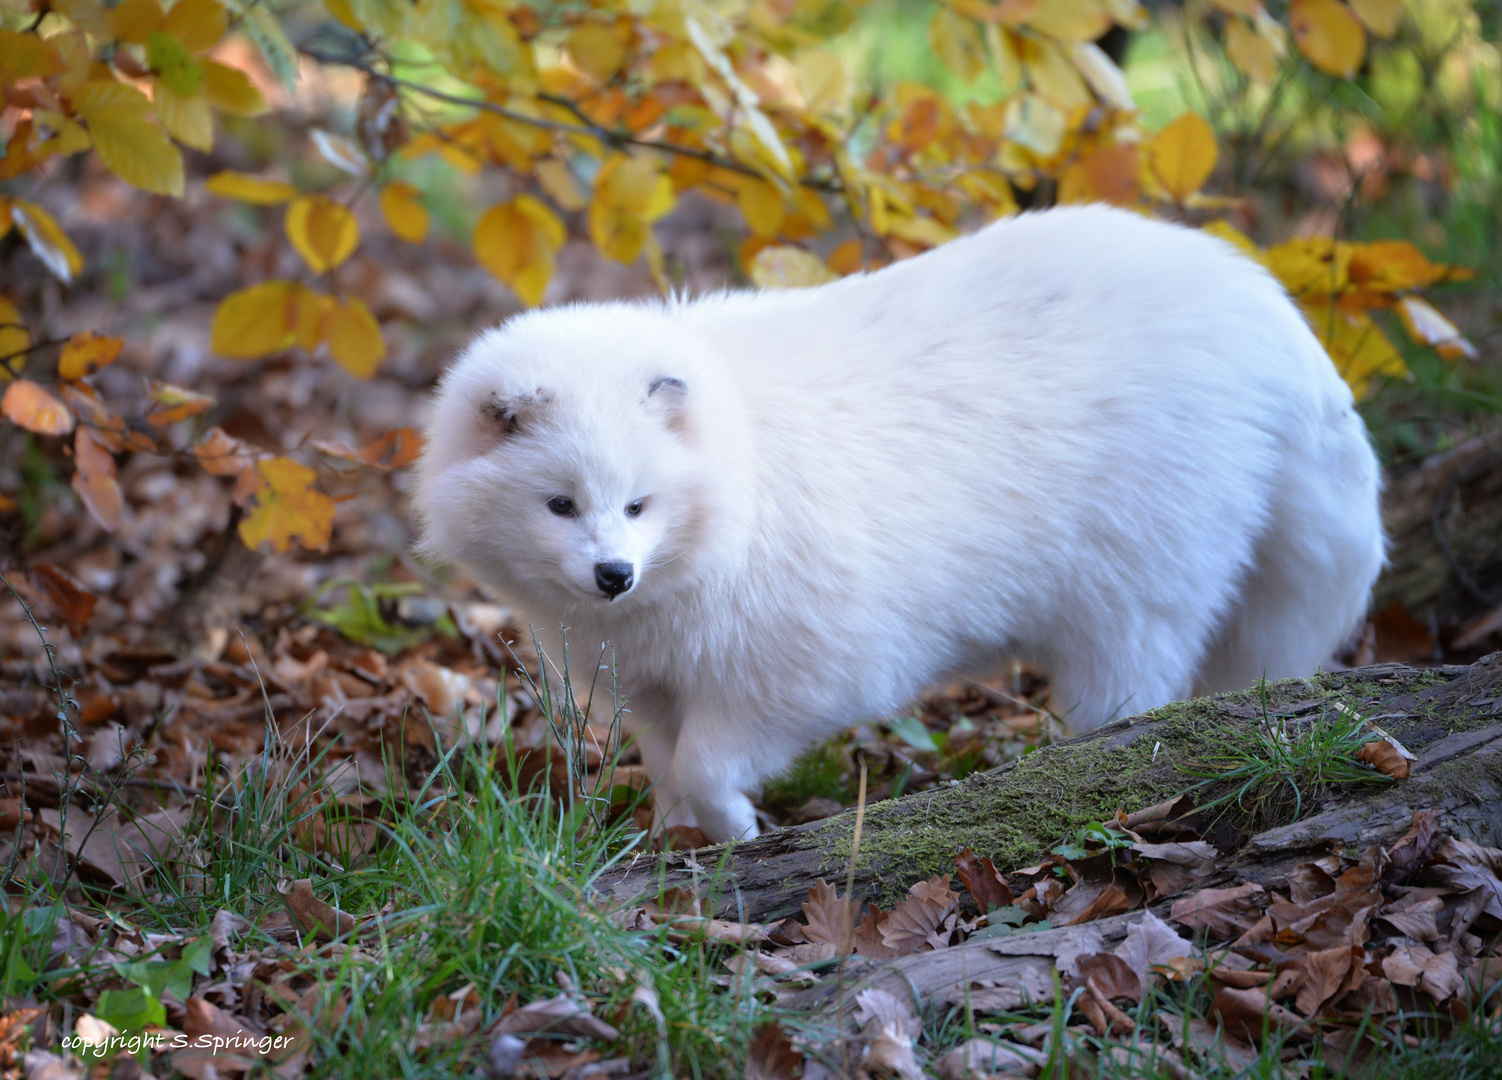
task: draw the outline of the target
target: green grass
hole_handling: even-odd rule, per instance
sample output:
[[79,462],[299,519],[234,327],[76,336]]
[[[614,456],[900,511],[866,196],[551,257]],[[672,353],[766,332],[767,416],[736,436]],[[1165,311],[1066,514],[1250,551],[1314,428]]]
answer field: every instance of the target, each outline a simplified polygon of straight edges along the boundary
[[1318,718],[1307,721],[1285,720],[1268,715],[1265,682],[1262,687],[1262,718],[1248,736],[1238,730],[1236,738],[1226,740],[1227,750],[1190,764],[1185,771],[1203,781],[1191,791],[1207,787],[1223,789],[1220,794],[1200,804],[1200,811],[1235,809],[1247,815],[1256,828],[1264,828],[1295,821],[1333,785],[1349,783],[1388,783],[1390,779],[1354,758],[1363,745],[1376,739],[1365,718],[1351,710],[1321,708]]
[[849,770],[848,740],[842,737],[819,746],[799,757],[787,771],[767,784],[763,794],[763,805],[773,809],[787,810],[796,809],[815,797],[834,799],[843,803],[852,802],[854,797],[845,784],[845,778]]

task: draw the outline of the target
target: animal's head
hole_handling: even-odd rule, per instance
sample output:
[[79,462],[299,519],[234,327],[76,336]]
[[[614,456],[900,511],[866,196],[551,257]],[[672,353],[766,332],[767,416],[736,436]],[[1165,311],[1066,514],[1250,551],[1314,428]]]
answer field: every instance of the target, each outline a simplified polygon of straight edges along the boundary
[[625,305],[568,308],[529,314],[479,338],[446,375],[440,387],[419,477],[416,505],[424,523],[424,552],[461,564],[514,598],[555,607],[616,604],[630,607],[693,576],[716,505],[712,426],[703,409],[717,379],[700,346],[662,311]]

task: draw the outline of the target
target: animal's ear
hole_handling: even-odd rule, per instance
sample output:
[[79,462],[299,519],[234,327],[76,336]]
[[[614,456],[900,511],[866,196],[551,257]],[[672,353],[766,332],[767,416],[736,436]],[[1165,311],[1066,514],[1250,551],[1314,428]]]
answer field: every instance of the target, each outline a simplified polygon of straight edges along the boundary
[[539,390],[534,392],[504,397],[498,393],[492,393],[481,402],[477,414],[477,422],[483,436],[496,442],[524,433],[543,411],[551,397],[545,391]]
[[687,408],[688,387],[684,381],[675,377],[663,376],[652,381],[647,390],[647,401],[649,406],[660,412],[670,430],[679,431],[684,428]]

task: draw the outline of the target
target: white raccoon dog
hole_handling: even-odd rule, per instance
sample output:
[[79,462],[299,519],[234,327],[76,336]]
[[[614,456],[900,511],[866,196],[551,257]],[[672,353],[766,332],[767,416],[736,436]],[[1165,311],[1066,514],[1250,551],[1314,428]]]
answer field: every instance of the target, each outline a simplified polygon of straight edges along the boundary
[[1377,462],[1350,392],[1284,290],[1258,265],[1212,236],[1100,206],[1024,214],[877,272],[803,290],[730,293],[667,303],[601,303],[530,312],[478,337],[441,381],[416,491],[426,553],[462,564],[534,625],[554,656],[560,626],[592,678],[601,642],[612,647],[662,823],[696,824],[715,841],[757,833],[749,792],[816,743],[860,721],[892,714],[926,686],[1021,659],[1048,672],[1054,707],[1076,731],[1185,697],[1312,673],[1357,625],[1384,557]]

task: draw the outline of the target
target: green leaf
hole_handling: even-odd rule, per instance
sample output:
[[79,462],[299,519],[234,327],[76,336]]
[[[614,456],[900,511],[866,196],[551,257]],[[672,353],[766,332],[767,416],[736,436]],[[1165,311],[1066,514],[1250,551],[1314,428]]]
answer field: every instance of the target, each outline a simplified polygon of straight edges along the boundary
[[101,992],[95,1011],[96,1016],[122,1032],[129,1033],[139,1031],[149,1026],[163,1026],[166,1022],[166,1011],[161,1003],[138,986],[128,990],[106,990]]
[[243,14],[243,27],[258,47],[273,72],[286,90],[293,91],[298,75],[298,57],[295,49],[273,14],[267,7],[258,5],[248,8]]
[[940,748],[934,737],[918,717],[912,716],[902,716],[887,722],[887,729],[909,746],[920,751],[938,752]]

